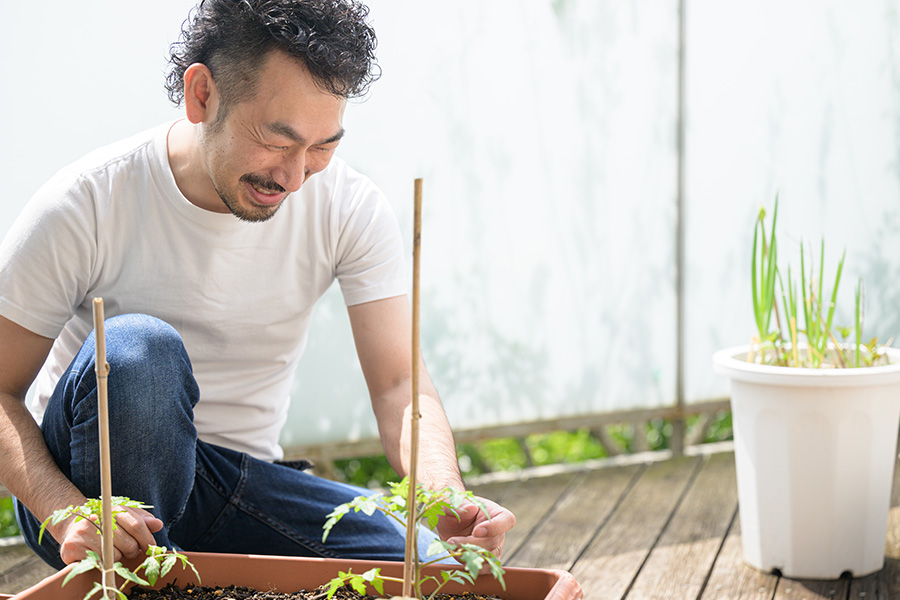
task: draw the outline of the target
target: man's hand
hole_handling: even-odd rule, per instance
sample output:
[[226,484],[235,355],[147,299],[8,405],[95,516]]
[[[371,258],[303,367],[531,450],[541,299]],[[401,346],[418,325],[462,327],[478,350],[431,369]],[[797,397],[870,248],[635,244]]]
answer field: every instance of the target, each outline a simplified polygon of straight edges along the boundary
[[[115,516],[117,527],[113,534],[114,560],[119,562],[123,558],[135,558],[144,553],[149,545],[156,544],[152,533],[163,528],[163,522],[144,509],[129,507],[121,507],[117,506]],[[60,558],[67,564],[79,561],[87,556],[86,551],[91,550],[102,556],[101,537],[96,526],[84,519],[76,522],[73,517],[57,525],[51,533],[60,543]]]
[[472,503],[466,503],[459,510],[459,521],[453,514],[442,516],[438,523],[437,532],[444,541],[455,544],[473,544],[486,549],[501,559],[505,535],[515,524],[515,517],[512,512],[490,500],[478,498],[487,509],[487,514],[478,506]]

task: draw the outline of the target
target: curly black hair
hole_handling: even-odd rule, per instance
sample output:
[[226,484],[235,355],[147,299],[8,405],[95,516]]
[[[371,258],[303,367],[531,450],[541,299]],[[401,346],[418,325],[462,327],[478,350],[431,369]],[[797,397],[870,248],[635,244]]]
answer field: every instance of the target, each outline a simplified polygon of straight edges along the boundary
[[183,25],[180,40],[171,46],[170,67],[165,81],[170,100],[179,106],[184,98],[184,73],[191,64],[202,63],[210,69],[225,107],[252,98],[255,92],[256,75],[265,56],[274,49],[280,49],[303,61],[314,79],[324,91],[345,98],[364,96],[371,83],[381,75],[375,57],[376,37],[373,29],[367,24],[368,8],[356,0],[202,0]]

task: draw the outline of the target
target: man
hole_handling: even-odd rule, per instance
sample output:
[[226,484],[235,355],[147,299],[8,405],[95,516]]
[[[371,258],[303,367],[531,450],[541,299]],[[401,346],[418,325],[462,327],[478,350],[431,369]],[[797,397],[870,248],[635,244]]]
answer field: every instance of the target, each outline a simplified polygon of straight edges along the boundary
[[[340,283],[385,451],[394,468],[403,475],[409,467],[410,319],[402,245],[394,217],[379,190],[333,155],[344,133],[342,119],[347,98],[363,94],[374,77],[374,33],[366,23],[367,9],[353,0],[204,0],[192,15],[172,53],[168,95],[185,109],[185,118],[99,150],[61,171],[35,195],[0,247],[0,457],[0,479],[17,499],[17,518],[30,547],[57,568],[100,549],[93,526],[71,519],[50,528],[38,545],[38,525],[54,511],[99,495],[91,298],[105,298],[114,493],[153,504],[153,512],[130,508],[117,518],[116,557],[136,557],[150,542],[192,550],[399,559],[403,552],[402,535],[389,519],[357,516],[336,528],[324,546],[320,540],[325,514],[360,491],[319,479],[277,462],[283,455],[276,441],[285,418],[294,370],[304,347],[313,304],[336,277]],[[462,488],[452,436],[438,396],[425,374],[420,385],[423,418],[420,474],[426,486]],[[444,518],[436,531],[444,540],[477,543],[499,554],[513,515],[488,501],[490,519],[470,505],[460,519]],[[37,398],[29,414],[24,395],[36,376]]]

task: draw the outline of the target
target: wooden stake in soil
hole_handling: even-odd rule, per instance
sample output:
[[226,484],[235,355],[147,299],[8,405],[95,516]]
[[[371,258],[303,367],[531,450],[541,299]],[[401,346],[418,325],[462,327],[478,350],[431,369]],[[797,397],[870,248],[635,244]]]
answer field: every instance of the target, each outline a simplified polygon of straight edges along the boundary
[[419,422],[421,417],[419,405],[419,286],[421,230],[422,178],[416,178],[414,185],[414,215],[413,260],[412,315],[411,413],[409,481],[409,489],[407,499],[407,526],[404,571],[403,596],[411,597],[415,566],[418,556],[416,518],[417,508],[417,473],[419,445]]
[[115,587],[115,574],[113,570],[113,556],[112,502],[108,407],[107,382],[110,367],[106,359],[105,331],[104,326],[104,310],[102,298],[93,298],[93,305],[96,353],[95,367],[98,389],[98,402],[101,486],[102,520],[102,544],[103,582],[104,590]]

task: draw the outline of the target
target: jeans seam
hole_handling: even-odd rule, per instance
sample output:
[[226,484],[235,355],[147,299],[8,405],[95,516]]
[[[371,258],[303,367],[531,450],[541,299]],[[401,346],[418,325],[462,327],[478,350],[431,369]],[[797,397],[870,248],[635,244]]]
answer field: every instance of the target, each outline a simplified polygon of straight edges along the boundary
[[244,453],[241,458],[241,478],[229,502],[242,511],[263,523],[275,531],[281,534],[301,546],[320,555],[340,559],[339,555],[310,540],[304,536],[296,535],[291,528],[287,527],[267,514],[242,500],[243,491],[249,478],[250,456]]
[[[225,506],[220,511],[209,527],[198,536],[196,541],[192,545],[201,549],[204,543],[219,533],[222,529],[228,517],[235,511],[236,507],[232,500],[233,496],[213,477],[210,476],[198,461],[195,469],[196,475],[200,477],[222,497],[226,500]],[[242,465],[241,476],[237,489],[242,489],[246,476],[246,472]]]
[[[87,398],[92,390],[96,388],[96,384],[93,386],[89,385],[83,377],[81,371],[73,369],[70,376],[74,376],[78,382],[74,394],[75,397]],[[87,469],[88,465],[86,461],[81,461],[82,470],[78,475],[78,480],[82,481],[86,481],[88,477]],[[73,411],[70,417],[72,422],[69,425],[69,431],[71,436],[72,427],[75,423],[75,415]],[[71,465],[69,475],[72,480],[76,479],[75,474],[71,472]],[[83,451],[78,453],[83,456],[90,454]],[[88,450],[86,448],[82,450]]]
[[266,513],[257,509],[253,506],[244,502],[239,499],[235,499],[234,504],[237,508],[256,519],[295,543],[323,557],[336,558],[343,558],[342,555],[324,547],[323,545],[304,536],[298,535],[290,528],[284,525],[279,521],[272,518]]
[[299,535],[291,528],[272,518],[266,513],[257,509],[252,505],[242,500],[242,496],[249,478],[249,464],[251,459],[246,453],[241,456],[240,478],[235,488],[234,492],[230,493],[207,475],[204,469],[198,464],[197,473],[227,500],[226,505],[216,518],[214,522],[202,535],[195,544],[202,549],[202,544],[216,535],[222,530],[228,517],[236,510],[242,511],[298,545],[323,557],[342,558],[341,555],[304,536]]

